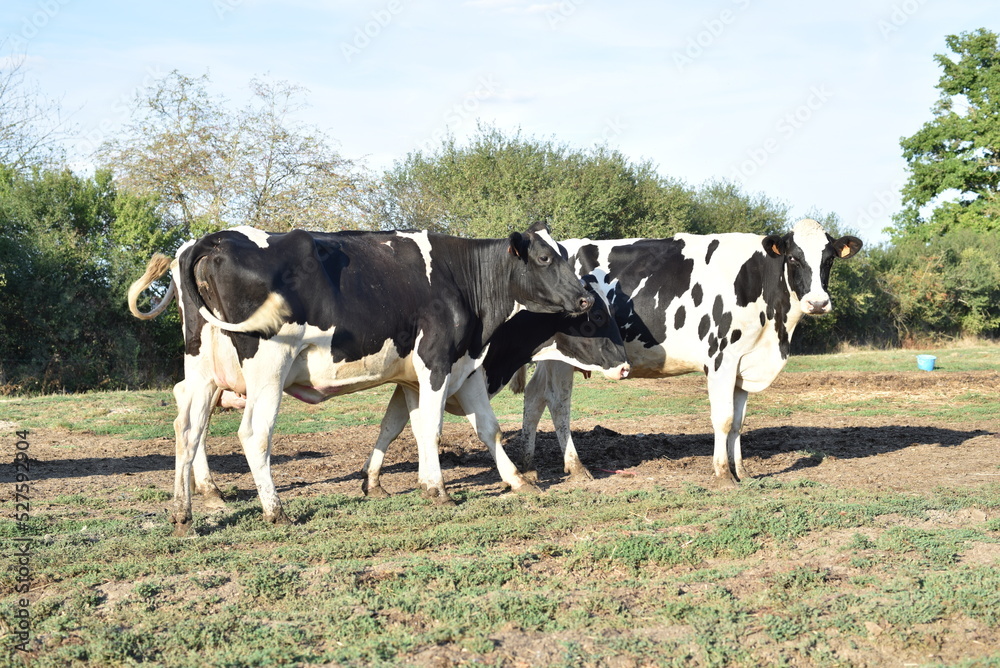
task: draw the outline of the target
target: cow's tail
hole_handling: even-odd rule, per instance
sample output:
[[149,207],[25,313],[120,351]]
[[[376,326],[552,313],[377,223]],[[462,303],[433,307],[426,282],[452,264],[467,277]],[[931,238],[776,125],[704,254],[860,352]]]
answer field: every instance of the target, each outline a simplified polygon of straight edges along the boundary
[[145,320],[156,318],[165,310],[176,294],[175,283],[171,280],[167,291],[157,305],[148,312],[143,313],[138,308],[137,302],[139,295],[143,292],[154,282],[170,270],[174,261],[170,257],[156,252],[148,263],[145,273],[129,287],[127,299],[130,312],[137,318]]
[[508,388],[515,394],[522,394],[524,393],[527,381],[527,365],[524,365],[517,370],[508,385]]
[[277,333],[291,314],[291,309],[286,300],[278,292],[271,292],[260,307],[247,319],[239,323],[229,323],[219,319],[204,305],[199,308],[199,312],[206,321],[222,330],[233,332],[258,333],[264,338],[268,338]]

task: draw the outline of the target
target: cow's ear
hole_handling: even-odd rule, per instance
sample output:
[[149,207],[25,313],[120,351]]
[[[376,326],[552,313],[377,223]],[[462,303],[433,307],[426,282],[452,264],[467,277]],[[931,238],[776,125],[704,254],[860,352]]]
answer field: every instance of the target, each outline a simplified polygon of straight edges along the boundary
[[777,235],[767,235],[762,241],[762,246],[766,254],[770,257],[778,257],[785,254],[787,247],[787,243],[784,237]]
[[526,231],[532,233],[543,232],[547,232],[549,231],[546,223],[542,221],[537,221],[532,224]]
[[833,242],[834,251],[837,256],[842,259],[847,259],[854,256],[862,247],[863,242],[855,236],[845,236]]
[[522,259],[526,260],[528,256],[528,251],[530,243],[530,239],[524,234],[514,232],[509,235],[509,245],[508,252]]

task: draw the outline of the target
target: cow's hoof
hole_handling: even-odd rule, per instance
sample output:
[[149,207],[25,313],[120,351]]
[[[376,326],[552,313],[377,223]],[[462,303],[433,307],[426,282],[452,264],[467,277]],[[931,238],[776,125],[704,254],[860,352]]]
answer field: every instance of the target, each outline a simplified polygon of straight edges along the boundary
[[369,498],[386,498],[390,495],[378,484],[369,487],[367,479],[362,485],[362,490],[365,496]]
[[426,487],[421,495],[423,498],[431,500],[435,505],[444,506],[453,506],[457,505],[444,489],[435,487]]
[[711,487],[717,489],[727,490],[736,489],[739,487],[738,483],[734,477],[731,475],[713,476]]
[[590,471],[586,467],[581,464],[576,466],[568,467],[563,471],[568,474],[569,474],[568,481],[575,483],[582,483],[593,480],[594,478]]
[[222,510],[226,508],[226,504],[222,497],[220,492],[216,489],[203,493],[203,502],[206,509],[213,510]]
[[530,483],[537,484],[539,479],[538,473],[536,469],[532,469],[530,470],[526,470],[521,474],[524,479]]
[[512,488],[512,491],[518,494],[538,495],[542,494],[541,489],[534,484],[526,481],[525,483],[515,488]]
[[265,515],[265,519],[268,523],[276,525],[292,525],[293,521],[284,513],[283,509],[279,509],[274,515],[270,516]]
[[178,521],[174,521],[173,537],[186,537],[191,534],[192,522],[190,519],[184,522]]
[[744,469],[736,469],[736,478],[741,482],[753,480],[755,478]]

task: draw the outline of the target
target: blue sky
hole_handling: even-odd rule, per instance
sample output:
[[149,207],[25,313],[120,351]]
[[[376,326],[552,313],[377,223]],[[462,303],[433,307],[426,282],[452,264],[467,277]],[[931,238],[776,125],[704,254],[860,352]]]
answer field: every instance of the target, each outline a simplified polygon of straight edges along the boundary
[[0,9],[0,34],[10,49],[27,54],[25,67],[45,95],[58,98],[80,131],[73,149],[82,153],[127,121],[127,103],[150,81],[175,69],[192,76],[209,73],[214,91],[242,103],[250,79],[264,75],[305,86],[310,106],[296,116],[334,137],[344,155],[379,171],[414,150],[433,146],[448,130],[461,139],[473,133],[478,119],[505,129],[582,148],[605,142],[636,161],[651,160],[662,174],[696,185],[713,178],[725,178],[789,204],[792,215],[835,212],[866,241],[877,242],[899,206],[899,190],[907,175],[898,142],[929,120],[939,73],[932,55],[946,52],[945,35],[981,28],[1000,29],[1000,12],[994,0],[845,0],[835,3],[722,0],[701,3],[579,0],[358,1],[191,0],[151,2],[59,0],[7,0]]

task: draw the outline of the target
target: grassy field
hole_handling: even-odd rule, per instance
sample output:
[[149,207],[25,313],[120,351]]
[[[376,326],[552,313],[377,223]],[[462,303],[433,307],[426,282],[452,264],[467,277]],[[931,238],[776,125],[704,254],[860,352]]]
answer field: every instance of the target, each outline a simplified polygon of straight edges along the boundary
[[[256,500],[233,500],[222,514],[197,516],[194,538],[174,539],[162,511],[170,496],[156,487],[129,489],[133,503],[73,493],[35,503],[29,516],[13,522],[15,492],[8,493],[0,529],[6,564],[0,572],[0,664],[37,666],[154,664],[176,666],[305,665],[515,665],[592,666],[929,665],[1000,666],[1000,645],[977,647],[974,643],[1000,637],[1000,483],[913,493],[829,485],[792,477],[748,482],[735,491],[711,490],[693,482],[671,489],[652,481],[640,489],[600,494],[567,486],[536,497],[457,492],[457,507],[438,507],[412,493],[379,500],[334,494],[297,498],[286,504],[295,526],[266,526]],[[37,430],[90,431],[134,440],[170,437],[174,410],[170,393],[146,391],[16,399],[0,402],[0,421]],[[702,392],[668,397],[624,383],[613,384],[593,378],[574,392],[576,416],[640,421],[654,410],[704,416],[708,406]],[[906,393],[823,405],[822,410],[839,415],[901,411],[935,417],[947,423],[1000,411],[993,387],[945,403]],[[376,391],[310,406],[287,400],[278,431],[301,434],[378,421],[389,391]],[[914,372],[914,350],[792,358],[789,373]],[[1000,347],[981,346],[937,351],[941,374],[1000,370]],[[29,606],[23,606],[13,549],[31,539]],[[12,650],[21,609],[31,612],[31,653]],[[494,404],[501,421],[520,422],[520,400],[506,393]],[[767,402],[765,393],[752,407],[756,416],[808,408]],[[239,414],[232,411],[213,420],[214,433],[234,433]]]

